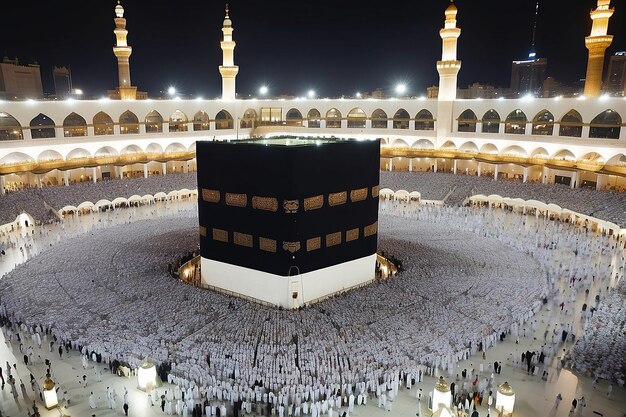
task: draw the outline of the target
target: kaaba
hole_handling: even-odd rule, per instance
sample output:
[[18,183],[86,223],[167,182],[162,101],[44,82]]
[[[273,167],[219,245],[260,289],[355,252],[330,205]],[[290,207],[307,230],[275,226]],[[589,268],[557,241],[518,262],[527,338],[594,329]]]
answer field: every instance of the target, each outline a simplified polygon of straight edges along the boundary
[[377,243],[380,143],[376,140],[287,138],[277,138],[230,141],[198,141],[197,146],[199,227],[201,256],[201,277],[204,285],[252,298],[283,308],[295,308],[374,280]]

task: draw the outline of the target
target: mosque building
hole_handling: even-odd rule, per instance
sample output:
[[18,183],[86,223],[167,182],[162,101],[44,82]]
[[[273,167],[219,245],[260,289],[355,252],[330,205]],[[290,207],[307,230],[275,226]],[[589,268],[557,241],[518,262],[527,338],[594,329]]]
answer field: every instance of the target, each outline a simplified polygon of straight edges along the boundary
[[[226,5],[222,29],[221,99],[149,99],[137,79],[131,80],[130,44],[124,7],[119,0],[113,11],[118,83],[102,100],[48,100],[0,101],[0,202],[13,211],[27,192],[53,219],[35,232],[33,217],[23,211],[13,223],[0,224],[0,247],[17,261],[0,264],[2,325],[23,332],[9,355],[18,354],[17,343],[36,344],[28,333],[46,334],[37,352],[56,353],[54,375],[72,394],[73,411],[94,412],[96,400],[117,412],[115,389],[125,388],[123,405],[128,412],[128,387],[134,415],[172,415],[172,403],[190,402],[195,414],[179,409],[175,414],[195,416],[204,397],[208,415],[225,415],[261,405],[280,417],[293,415],[282,404],[307,403],[301,415],[333,415],[333,404],[366,417],[397,410],[432,416],[452,416],[454,395],[463,392],[459,410],[475,410],[481,390],[479,409],[512,414],[516,394],[500,373],[502,365],[518,391],[518,415],[541,409],[564,415],[555,387],[569,389],[567,402],[584,392],[602,412],[624,406],[624,373],[607,374],[624,356],[623,320],[606,320],[594,340],[593,314],[623,317],[626,214],[622,209],[625,194],[596,191],[626,191],[626,97],[606,94],[604,60],[612,39],[609,23],[614,11],[609,0],[599,0],[591,15],[585,92],[577,97],[538,98],[530,94],[513,99],[461,99],[457,89],[463,51],[458,49],[463,11],[451,0],[441,16],[442,59],[432,64],[439,74],[437,98],[243,99],[237,96],[236,7]],[[468,194],[455,205],[442,201],[411,205],[412,194],[400,187],[420,175],[442,189],[450,178],[476,179],[490,186],[507,184],[572,197],[593,195],[588,206],[600,213],[579,213],[539,201],[495,195]],[[70,198],[58,190],[78,190],[79,198],[133,182],[144,195],[58,207],[50,207],[42,197],[47,190],[66,203]],[[381,249],[398,249],[400,263],[387,263],[399,280],[378,278]],[[194,184],[179,191],[149,193],[173,177]],[[151,373],[150,381],[137,390],[130,369]],[[560,370],[579,340],[584,338],[578,362]],[[554,366],[531,364],[531,350],[547,354]],[[330,411],[308,412],[309,395],[311,404],[333,398]],[[25,354],[20,370],[44,364]],[[43,394],[52,395],[55,386],[48,369]],[[383,177],[399,180],[397,190],[383,189]],[[48,298],[59,287],[64,306]],[[13,385],[15,401],[1,407],[23,408]],[[618,212],[619,225],[600,217]],[[606,374],[587,385],[598,368]],[[601,352],[586,363],[587,351]],[[165,387],[155,388],[157,371]],[[422,395],[424,377],[432,389]],[[0,356],[10,351],[0,342]],[[217,291],[200,291],[187,283]]]
[[126,18],[121,3],[115,7],[115,45],[113,50],[118,62],[119,85],[112,95],[120,100],[42,101],[13,101],[0,103],[0,190],[11,189],[20,184],[40,185],[61,184],[112,177],[126,177],[196,170],[195,142],[208,139],[225,140],[286,135],[381,138],[381,169],[392,171],[441,171],[547,183],[562,182],[574,187],[588,186],[600,189],[626,189],[626,131],[622,117],[626,112],[626,100],[601,94],[602,73],[605,51],[613,39],[607,32],[613,11],[608,0],[600,0],[591,15],[593,27],[585,41],[589,50],[588,73],[584,96],[576,98],[537,98],[530,96],[510,100],[496,99],[465,100],[456,98],[457,78],[462,63],[457,58],[457,41],[462,31],[457,26],[457,8],[453,2],[445,11],[444,25],[440,32],[442,40],[442,58],[436,64],[440,78],[438,99],[397,99],[391,100],[361,99],[318,100],[314,99],[253,101],[236,99],[236,78],[239,68],[235,66],[233,24],[227,8],[222,30],[223,65],[218,68],[222,78],[222,100],[135,100],[144,97],[130,81],[131,46],[127,42]]

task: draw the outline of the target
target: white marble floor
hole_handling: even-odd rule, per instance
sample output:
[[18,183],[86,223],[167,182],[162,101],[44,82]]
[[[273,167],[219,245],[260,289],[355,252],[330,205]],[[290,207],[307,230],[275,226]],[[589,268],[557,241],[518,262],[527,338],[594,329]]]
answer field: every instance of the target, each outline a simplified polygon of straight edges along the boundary
[[[595,391],[591,386],[592,379],[566,369],[556,369],[556,359],[548,368],[549,376],[547,381],[542,381],[540,376],[531,376],[514,363],[524,350],[536,350],[542,346],[545,328],[552,328],[553,323],[564,320],[559,309],[548,310],[544,308],[532,320],[536,320],[535,331],[528,329],[526,336],[521,336],[517,345],[510,335],[506,340],[487,351],[485,360],[478,354],[458,364],[458,374],[463,369],[478,369],[483,362],[485,378],[490,376],[489,364],[499,359],[503,364],[502,374],[494,376],[497,385],[507,380],[516,392],[515,416],[524,417],[548,416],[553,417],[568,416],[571,402],[575,398],[585,397],[588,406],[577,415],[589,416],[622,417],[626,415],[626,389],[614,386],[611,397],[606,396],[608,382],[602,380]],[[87,370],[83,370],[79,353],[75,351],[64,354],[62,361],[56,352],[56,344],[52,352],[35,348],[34,357],[50,358],[55,379],[71,400],[52,410],[46,410],[36,397],[29,384],[31,372],[41,386],[45,377],[45,365],[41,363],[25,366],[17,343],[8,344],[0,334],[0,363],[6,379],[6,362],[16,365],[15,372],[26,387],[23,392],[19,391],[17,400],[13,398],[9,384],[4,385],[0,392],[0,410],[3,416],[28,416],[28,409],[35,399],[42,416],[103,416],[124,415],[120,399],[115,410],[106,409],[105,393],[106,387],[113,387],[121,398],[124,388],[129,390],[130,416],[164,416],[159,406],[151,407],[146,394],[136,388],[137,382],[134,377],[126,378],[111,375],[102,363],[103,382],[96,381],[92,362]],[[370,400],[367,406],[356,407],[352,415],[359,417],[379,417],[385,415],[411,417],[417,414],[428,417],[432,414],[427,408],[429,392],[433,389],[436,378],[432,376],[408,390],[403,388],[393,404],[392,412],[377,409],[375,400]],[[101,227],[108,223],[121,222],[140,218],[150,213],[140,208],[97,216],[82,216],[67,222],[65,226],[68,235]],[[3,258],[0,273],[31,256],[49,244],[54,244],[54,233],[42,234],[40,239],[36,239],[23,255],[17,246]],[[87,397],[93,391],[99,408],[93,410],[89,409]],[[575,307],[570,310],[578,313],[585,300],[584,292],[578,296]],[[571,314],[565,319],[574,323],[580,329],[580,318]],[[487,415],[487,405],[485,400],[477,412],[483,417]],[[559,392],[564,400],[557,409],[554,405],[554,399]],[[423,388],[424,396],[420,404],[415,396],[419,388]],[[20,231],[22,238],[15,242],[28,243],[24,231]],[[158,395],[169,388],[168,383],[158,390]],[[83,375],[87,375],[87,387],[81,383]],[[559,349],[569,349],[572,344],[566,343]],[[157,206],[157,210],[167,210],[166,206]],[[7,266],[5,260],[13,264]]]

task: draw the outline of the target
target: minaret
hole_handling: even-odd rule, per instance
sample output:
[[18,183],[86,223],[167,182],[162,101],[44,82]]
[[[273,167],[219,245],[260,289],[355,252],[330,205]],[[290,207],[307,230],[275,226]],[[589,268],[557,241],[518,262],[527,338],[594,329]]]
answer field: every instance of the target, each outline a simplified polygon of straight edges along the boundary
[[588,97],[595,97],[599,96],[601,91],[605,52],[607,48],[611,45],[613,38],[612,34],[607,36],[609,19],[614,14],[614,9],[610,8],[610,0],[598,0],[596,9],[591,11],[592,27],[590,36],[585,38],[585,44],[589,52],[587,69],[584,92],[584,95]]
[[220,44],[223,51],[223,65],[218,68],[222,77],[222,100],[235,100],[236,96],[235,83],[235,79],[239,69],[239,67],[234,65],[234,49],[236,44],[232,39],[232,31],[233,33],[232,23],[229,17],[229,13],[228,4],[226,4],[225,17],[222,30],[223,34],[223,40]]
[[440,35],[443,41],[442,52],[442,60],[437,62],[437,67],[440,77],[438,97],[439,101],[450,101],[456,99],[457,85],[457,76],[461,66],[461,61],[457,60],[457,41],[461,33],[460,29],[456,27],[456,22],[457,9],[452,0],[445,12],[446,19],[444,28],[440,30]]
[[131,86],[129,59],[132,52],[132,48],[127,43],[126,19],[124,17],[124,9],[118,0],[115,10],[116,18],[114,19],[116,27],[114,31],[116,38],[116,46],[113,47],[113,51],[118,61],[118,67],[119,85],[118,89],[120,98],[122,100],[136,100],[136,87]]

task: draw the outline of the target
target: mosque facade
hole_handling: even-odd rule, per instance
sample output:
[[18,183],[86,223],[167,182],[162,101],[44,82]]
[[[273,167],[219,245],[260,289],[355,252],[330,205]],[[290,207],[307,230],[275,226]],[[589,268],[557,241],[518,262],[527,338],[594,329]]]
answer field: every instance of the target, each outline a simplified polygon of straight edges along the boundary
[[607,33],[609,19],[613,11],[608,0],[598,0],[597,8],[591,12],[593,28],[585,43],[589,49],[588,74],[585,94],[577,98],[540,98],[460,100],[456,98],[457,78],[462,63],[457,58],[457,40],[462,33],[455,23],[458,11],[453,3],[446,9],[444,25],[440,32],[442,40],[442,59],[436,63],[440,78],[438,99],[335,99],[237,100],[235,80],[238,72],[234,57],[233,23],[227,11],[222,31],[223,65],[219,68],[223,81],[223,94],[220,100],[135,100],[138,90],[130,81],[130,53],[123,7],[119,3],[115,10],[116,42],[114,53],[118,60],[119,83],[117,90],[120,100],[13,101],[0,103],[0,192],[25,184],[33,186],[67,184],[79,181],[183,172],[196,169],[196,142],[203,140],[230,140],[287,135],[368,139],[381,139],[380,169],[397,171],[436,171],[547,183],[562,182],[572,186],[622,190],[626,188],[626,128],[622,116],[626,114],[626,98],[600,95],[604,54],[612,39]]

